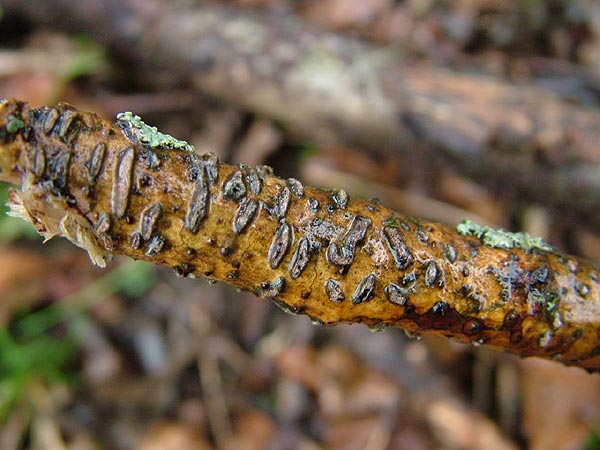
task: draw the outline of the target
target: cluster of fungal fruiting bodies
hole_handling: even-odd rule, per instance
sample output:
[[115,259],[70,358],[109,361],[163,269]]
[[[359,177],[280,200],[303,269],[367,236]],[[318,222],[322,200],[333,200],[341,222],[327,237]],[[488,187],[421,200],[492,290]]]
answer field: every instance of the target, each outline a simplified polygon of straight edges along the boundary
[[539,239],[464,223],[458,229],[397,214],[379,203],[350,198],[345,191],[306,188],[297,180],[276,178],[269,167],[232,166],[221,162],[211,153],[197,154],[192,146],[144,124],[139,117],[122,113],[115,125],[66,105],[33,109],[15,100],[0,103],[0,178],[21,184],[23,190],[11,194],[14,213],[30,221],[48,238],[59,233],[89,252],[94,262],[101,264],[112,254],[122,254],[172,267],[178,276],[194,275],[221,280],[273,300],[290,312],[306,314],[319,323],[361,322],[377,329],[387,325],[399,325],[411,333],[432,332],[479,344],[488,344],[527,356],[544,356],[591,369],[600,368],[600,292],[597,269],[587,261],[560,255]]

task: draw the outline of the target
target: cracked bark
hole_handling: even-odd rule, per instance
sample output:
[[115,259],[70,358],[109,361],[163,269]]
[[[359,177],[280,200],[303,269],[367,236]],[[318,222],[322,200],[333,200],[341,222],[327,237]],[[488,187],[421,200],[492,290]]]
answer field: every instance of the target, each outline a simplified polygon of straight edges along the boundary
[[277,120],[295,133],[319,143],[343,142],[379,152],[414,150],[416,141],[427,144],[434,152],[472,177],[509,193],[517,192],[535,202],[553,206],[576,216],[578,221],[600,229],[600,181],[596,175],[600,161],[597,145],[600,140],[600,113],[596,109],[563,101],[556,93],[528,84],[514,84],[481,74],[463,73],[404,59],[399,50],[375,46],[338,34],[322,31],[292,16],[245,12],[219,7],[196,7],[182,11],[168,7],[160,0],[141,2],[108,0],[104,2],[63,0],[57,2],[2,0],[0,4],[9,12],[19,13],[53,26],[87,31],[145,69],[156,67],[177,71],[193,80],[201,91]]
[[276,178],[267,167],[232,166],[218,161],[214,155],[190,153],[180,141],[160,139],[159,147],[123,121],[114,124],[65,104],[34,109],[25,103],[9,100],[0,103],[0,179],[22,186],[9,194],[12,212],[30,221],[45,236],[61,235],[88,251],[93,261],[102,266],[109,255],[120,254],[173,268],[179,276],[194,275],[222,281],[272,300],[288,312],[308,315],[313,321],[325,324],[362,323],[378,329],[393,324],[414,333],[435,333],[462,341],[488,345],[524,356],[541,356],[592,370],[600,369],[600,270],[588,261],[535,247],[527,250],[496,248],[474,236],[465,236],[446,226],[401,215],[377,203],[348,198],[346,192],[305,187],[297,180]]

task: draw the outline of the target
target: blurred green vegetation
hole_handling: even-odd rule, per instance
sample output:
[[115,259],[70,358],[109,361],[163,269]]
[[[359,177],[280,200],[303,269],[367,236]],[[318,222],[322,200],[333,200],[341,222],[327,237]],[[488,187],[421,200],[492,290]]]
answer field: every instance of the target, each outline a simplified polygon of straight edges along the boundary
[[51,387],[60,384],[75,387],[77,378],[76,360],[89,318],[88,313],[90,307],[110,294],[120,293],[132,297],[143,296],[154,284],[156,268],[149,263],[138,261],[125,261],[114,269],[70,295],[46,307],[36,311],[20,310],[17,315],[21,318],[16,319],[7,327],[0,327],[0,426],[5,422],[13,409],[25,399],[28,390],[35,382]]
[[585,442],[582,450],[599,450],[600,448],[600,433],[597,431],[591,431],[588,436]]
[[107,66],[108,62],[105,48],[96,42],[88,34],[79,34],[73,38],[77,51],[71,63],[65,66],[61,72],[65,82],[93,74],[98,72]]

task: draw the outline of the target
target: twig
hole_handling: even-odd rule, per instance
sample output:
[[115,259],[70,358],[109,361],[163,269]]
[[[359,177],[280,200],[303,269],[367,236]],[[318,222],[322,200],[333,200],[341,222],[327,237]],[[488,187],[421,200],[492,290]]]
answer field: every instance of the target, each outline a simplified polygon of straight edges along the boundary
[[196,275],[226,282],[274,301],[288,312],[309,315],[313,321],[328,324],[355,322],[378,328],[393,324],[409,331],[435,333],[466,342],[489,345],[525,356],[540,356],[593,370],[600,370],[600,270],[585,260],[557,253],[539,238],[464,223],[457,229],[402,215],[377,203],[349,198],[345,191],[308,188],[295,179],[283,180],[273,176],[269,167],[232,166],[218,161],[213,154],[195,154],[190,145],[157,131],[131,115],[120,115],[115,125],[65,104],[32,109],[25,103],[11,100],[0,103],[0,179],[21,185],[21,191],[11,190],[10,203],[13,213],[30,221],[46,238],[59,234],[86,250],[98,266],[111,254],[121,254],[173,268],[179,276]]

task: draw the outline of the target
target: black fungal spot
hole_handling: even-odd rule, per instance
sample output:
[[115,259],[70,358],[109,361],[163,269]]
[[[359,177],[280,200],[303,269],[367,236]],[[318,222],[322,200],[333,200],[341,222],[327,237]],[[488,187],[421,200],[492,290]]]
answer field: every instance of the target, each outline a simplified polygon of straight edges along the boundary
[[312,213],[316,213],[320,209],[320,205],[318,200],[315,198],[312,197],[308,199],[308,205],[309,209]]
[[236,260],[235,260],[231,262],[232,267],[236,268],[234,269],[238,269],[242,266],[241,265],[240,261]]
[[139,249],[142,243],[142,234],[138,231],[136,231],[131,235],[130,240],[130,247],[135,250]]
[[417,237],[420,242],[427,245],[429,241],[429,237],[427,233],[424,231],[420,229],[419,228],[416,232]]
[[374,293],[376,279],[374,274],[370,274],[361,280],[352,296],[352,300],[353,304],[359,304],[367,301],[371,299]]
[[445,246],[445,256],[447,260],[451,263],[455,262],[457,258],[457,253],[455,247],[450,244],[449,244]]
[[207,178],[211,186],[213,186],[217,183],[218,179],[219,171],[219,161],[216,155],[212,152],[208,152],[201,155],[201,157]]
[[153,257],[159,254],[163,248],[165,243],[165,237],[161,234],[154,234],[151,238],[148,244],[144,250],[144,254],[149,257]]
[[578,270],[578,264],[576,261],[569,259],[565,264],[570,273],[576,274]]
[[180,265],[174,267],[174,271],[176,276],[179,278],[184,278],[186,277],[194,271],[194,266],[189,263],[185,262]]
[[258,174],[263,181],[267,179],[268,177],[272,177],[273,175],[273,168],[267,165],[260,165],[255,167],[255,169]]
[[285,287],[285,278],[282,276],[280,276],[271,283],[265,282],[262,283],[255,293],[262,298],[273,298],[278,296],[284,291]]
[[401,281],[404,286],[412,285],[416,282],[417,278],[417,275],[415,271],[413,271],[403,276]]
[[324,285],[326,293],[331,301],[338,303],[342,302],[345,298],[342,288],[338,281],[330,278],[326,281]]
[[133,147],[128,147],[119,154],[118,161],[115,169],[115,173],[113,177],[113,181],[111,195],[111,209],[117,218],[123,218],[128,205],[131,183],[132,173],[135,156],[135,151]]
[[259,176],[255,169],[249,167],[246,172],[246,180],[251,192],[255,195],[259,195],[262,189],[262,181]]
[[220,251],[221,255],[225,257],[231,254],[233,251],[232,247],[226,246],[224,246],[220,248]]
[[289,189],[285,186],[278,185],[279,192],[277,194],[275,198],[275,202],[274,211],[275,215],[278,219],[282,219],[286,216],[290,203],[291,197],[291,193]]
[[186,247],[184,251],[187,257],[192,257],[196,256],[196,250],[190,247]]
[[232,228],[235,234],[241,234],[244,230],[254,218],[258,209],[258,205],[257,201],[251,198],[247,197],[241,202],[239,206],[235,217],[233,221]]
[[397,285],[391,282],[384,290],[385,293],[388,300],[392,303],[399,306],[403,306],[408,300],[408,290]]
[[575,289],[579,295],[585,298],[590,292],[590,287],[589,285],[577,282],[575,285]]
[[449,304],[445,301],[438,301],[433,305],[432,309],[433,313],[442,317],[446,316],[450,310],[450,308]]
[[549,277],[549,271],[548,267],[544,264],[542,264],[532,272],[531,278],[534,283],[539,283],[541,284],[546,283]]
[[178,159],[183,159],[183,161],[187,163],[188,173],[188,180],[191,182],[195,182],[201,175],[205,171],[203,162],[199,155],[195,153],[187,153],[182,155],[179,155]]
[[190,232],[194,234],[198,232],[201,223],[205,218],[207,214],[209,194],[208,184],[202,171],[199,177],[195,182],[192,194],[188,204],[184,224],[185,228]]
[[243,180],[242,172],[238,170],[238,171],[233,172],[223,186],[222,193],[224,199],[228,200],[232,200],[238,202],[246,195],[247,189],[245,184]]
[[155,151],[146,147],[142,147],[140,155],[145,161],[147,169],[157,170],[160,166],[160,159]]
[[141,235],[144,241],[149,240],[153,233],[158,219],[162,212],[162,205],[159,203],[155,203],[145,209],[142,213],[140,229],[141,229]]
[[98,235],[106,233],[111,229],[112,224],[110,216],[106,211],[100,214],[94,228],[94,234]]
[[308,299],[310,297],[311,293],[311,291],[307,290],[303,290],[301,293],[301,298],[304,300]]
[[389,226],[385,226],[383,230],[389,248],[394,258],[396,267],[400,270],[405,270],[414,262],[414,258],[408,247],[405,243],[399,230],[395,227]]
[[43,132],[47,135],[51,133],[57,122],[59,117],[59,112],[53,108],[49,108],[47,111],[43,120],[42,127]]
[[64,142],[67,142],[72,125],[74,121],[78,115],[78,111],[68,109],[61,115],[60,122],[56,131],[56,135]]
[[332,197],[334,203],[337,207],[339,209],[345,209],[347,206],[349,199],[349,197],[346,191],[342,189],[337,189],[339,190],[334,191]]
[[112,236],[111,236],[107,233],[103,233],[98,235],[99,240],[103,248],[109,251],[113,251],[114,249],[114,242]]
[[350,265],[354,259],[355,250],[357,245],[365,238],[368,229],[371,224],[371,219],[361,216],[356,216],[352,221],[342,240],[342,244],[340,248],[335,242],[331,242],[328,247],[326,253],[327,261],[331,264],[344,267]]
[[335,205],[331,203],[327,203],[325,207],[325,211],[330,214],[334,213],[336,209]]
[[507,328],[512,328],[520,323],[521,319],[521,317],[518,312],[518,311],[514,309],[510,309],[506,314],[503,320],[503,325]]
[[273,269],[277,268],[281,263],[291,244],[291,230],[289,225],[284,220],[277,229],[271,244],[268,254],[268,258],[270,266]]
[[98,143],[93,150],[89,160],[85,163],[88,173],[88,181],[90,185],[94,184],[101,170],[104,160],[106,152],[106,143]]
[[470,319],[464,323],[462,330],[464,334],[468,336],[472,336],[478,334],[483,331],[484,326],[482,322],[478,319]]
[[299,241],[296,249],[290,263],[289,268],[289,272],[292,279],[296,279],[300,276],[310,260],[311,254],[310,242],[307,237],[302,237]]
[[67,193],[66,189],[67,185],[68,171],[71,154],[69,151],[64,151],[59,153],[56,157],[49,161],[50,180],[51,180],[54,191],[60,194],[65,194]]
[[435,261],[431,261],[426,265],[425,276],[425,283],[426,287],[432,287],[437,281],[440,274],[440,270],[437,265]]
[[29,171],[35,175],[35,177],[40,178],[44,174],[46,165],[46,161],[45,154],[44,150],[40,147],[36,146],[32,151],[29,156],[28,161],[28,167]]
[[304,187],[300,181],[294,178],[288,178],[287,181],[287,185],[292,193],[298,198],[302,198],[304,195]]

